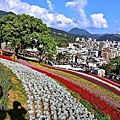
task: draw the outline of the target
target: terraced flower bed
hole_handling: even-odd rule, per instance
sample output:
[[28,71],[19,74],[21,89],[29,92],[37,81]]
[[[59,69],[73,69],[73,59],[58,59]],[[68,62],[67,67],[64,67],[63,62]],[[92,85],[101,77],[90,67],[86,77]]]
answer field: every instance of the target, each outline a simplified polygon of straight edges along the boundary
[[38,120],[41,118],[43,118],[47,120],[70,120],[91,119],[95,120],[95,116],[90,112],[87,110],[85,106],[80,103],[73,97],[71,95],[66,89],[62,87],[54,80],[50,77],[49,77],[44,74],[25,66],[18,63],[0,59],[1,62],[5,65],[12,70],[12,72],[16,74],[18,78],[22,81],[23,87],[25,90],[27,94],[28,100],[27,99],[28,108],[29,120]]
[[97,84],[111,91],[120,96],[120,84],[114,82],[105,78],[98,76],[91,74],[93,75],[89,74],[91,75],[81,72],[76,72],[64,69],[54,67],[50,66],[44,64],[43,66],[47,66],[47,68],[50,68],[55,69],[61,71],[67,72],[68,73],[73,74],[80,77],[88,80],[92,82],[93,83]]
[[91,92],[92,93],[93,93],[97,96],[102,98],[103,99],[107,102],[116,107],[116,108],[120,108],[120,96],[117,95],[111,91],[108,90],[103,87],[98,85],[98,84],[93,83],[88,80],[81,78],[73,74],[69,74],[69,73],[56,69],[58,70],[55,69],[46,67],[41,65],[37,63],[31,62],[29,62],[29,63],[34,65],[43,69],[45,69],[53,73],[53,72],[57,74],[58,75],[69,78],[70,81],[83,88]]
[[[14,64],[10,63],[8,67],[12,67],[11,70],[13,67],[13,72],[20,77],[19,79],[23,80],[22,82],[28,96],[28,102],[27,100],[28,105],[29,111],[28,111],[30,119],[37,119],[41,117],[48,117],[45,119],[53,119],[53,117],[57,118],[58,120],[63,118],[64,119],[69,119],[76,120],[76,118],[81,119],[91,119],[95,119],[94,115],[91,113],[84,107],[86,110],[85,109],[85,114],[83,115],[84,111],[83,113],[79,113],[79,115],[79,117],[77,112],[76,114],[76,108],[73,107],[77,106],[75,104],[81,104],[82,103],[78,103],[77,100],[70,95],[71,97],[68,97],[69,96],[70,93],[65,90],[65,92],[63,91],[58,87],[55,85],[59,83],[53,82],[51,86],[53,89],[54,87],[58,89],[58,91],[56,89],[50,92],[49,91],[47,96],[45,96],[43,95],[48,93],[43,90],[50,91],[48,88],[50,88],[48,84],[49,82],[53,80],[54,82],[54,80],[46,76],[49,76],[57,80],[76,93],[77,93],[84,99],[90,102],[92,106],[96,108],[96,110],[99,109],[102,113],[111,115],[110,116],[110,119],[113,120],[119,120],[120,116],[120,111],[117,109],[113,107],[119,105],[119,100],[115,103],[117,104],[113,104],[109,100],[108,102],[112,104],[112,106],[99,97],[101,94],[107,96],[107,97],[112,99],[113,102],[114,103],[115,101],[115,99],[119,99],[119,96],[111,92],[110,94],[106,89],[102,90],[103,88],[98,85],[99,86],[97,86],[91,82],[87,81],[83,79],[79,80],[81,79],[77,76],[74,76],[64,72],[46,68],[38,68],[30,64],[25,61],[22,61],[20,62],[30,67],[40,74],[40,72],[45,73],[42,77],[42,75],[39,76],[37,73],[33,74],[34,73],[30,68],[30,71],[27,69],[23,67],[18,67],[20,64],[14,62]],[[68,102],[71,98],[75,100],[76,101],[71,101],[76,103],[68,109],[69,104],[66,109],[66,104],[67,104],[65,100],[65,104],[65,105],[61,105],[63,106],[59,108],[56,108],[57,105],[58,107],[58,104],[54,107],[52,107],[56,110],[54,110],[50,107],[51,103],[50,101],[51,98],[54,102],[56,101],[58,102],[56,103],[64,103],[64,98],[65,99],[67,99]],[[69,99],[68,98],[64,97],[63,98],[62,102],[58,100],[59,97],[62,98],[61,94],[66,93],[65,95],[69,95],[67,96]],[[58,95],[60,94],[60,96],[58,96],[55,97],[55,101],[54,100],[51,96],[55,95],[55,93]],[[44,99],[49,99],[49,100],[45,100],[45,101],[50,104],[44,105],[44,100]],[[42,87],[39,92],[37,90],[41,84],[42,84]],[[39,78],[41,78],[43,82],[44,83],[38,83],[39,80],[40,82]],[[57,109],[59,109],[61,108],[63,108],[63,112],[60,110],[60,112],[59,113]],[[74,110],[70,112],[69,110],[71,109],[73,108],[75,109]],[[42,95],[39,93],[42,91],[44,91]],[[46,83],[46,79],[50,81]],[[109,117],[107,117],[103,119],[109,119]],[[78,107],[79,108],[82,108],[78,105],[77,105]],[[43,108],[47,105],[46,109]],[[43,96],[45,97],[41,98],[39,97]],[[55,112],[53,112],[51,114],[51,110]],[[50,96],[50,99],[49,98],[46,97],[49,96]],[[95,87],[92,89],[93,85]],[[95,90],[93,92],[93,89],[97,89]],[[63,93],[61,93],[58,92],[61,91]],[[98,94],[99,92],[99,94],[98,96],[95,95]],[[56,115],[55,117],[53,114],[53,113]],[[58,117],[60,114],[60,118],[58,118]],[[79,112],[80,110],[78,108],[78,110]],[[63,116],[67,116],[66,118]],[[5,64],[8,64],[8,60],[7,63]],[[17,66],[14,65],[17,64]],[[16,69],[19,68],[19,70]],[[20,74],[20,75],[18,74],[19,72]],[[105,92],[105,94],[102,93]],[[70,103],[71,105],[72,103],[70,102]],[[38,104],[39,102],[40,106]],[[64,113],[65,112],[65,114],[61,114]],[[101,120],[102,119],[98,118],[99,119]],[[25,69],[26,71],[23,70]],[[113,97],[111,96],[114,95]],[[15,72],[14,70],[15,68]],[[36,82],[37,80],[37,84]],[[27,81],[27,85],[26,83]],[[37,107],[36,105],[37,103]]]
[[[93,106],[97,108],[101,111],[106,114],[109,114],[111,117],[111,119],[119,119],[120,114],[119,110],[118,110],[110,105],[106,103],[106,102],[99,98],[88,92],[87,92],[83,89],[82,88],[80,93],[80,89],[80,88],[78,88],[79,90],[77,90],[77,89],[78,86],[76,84],[74,87],[73,83],[71,87],[71,83],[70,85],[68,81],[67,82],[62,80],[60,80],[60,81],[62,82],[69,88],[76,92],[80,94],[80,96],[81,96],[85,99],[89,101],[90,101],[90,102]],[[118,100],[116,103],[116,105],[120,105],[119,104],[120,97],[110,91],[106,92],[110,94],[108,94],[109,96],[107,97],[110,98],[108,97],[111,96],[111,98],[114,98],[114,100],[115,102],[115,99],[118,98],[117,100]],[[111,93],[115,95],[113,96],[110,95]],[[42,70],[44,68],[45,70],[45,67],[42,67]],[[115,111],[117,114],[118,115],[115,115]],[[72,79],[73,79],[76,77],[74,76]],[[53,69],[51,72],[54,71]],[[102,87],[101,90],[103,89]],[[47,67],[46,69],[48,69]],[[113,97],[116,97],[116,98],[115,98]]]

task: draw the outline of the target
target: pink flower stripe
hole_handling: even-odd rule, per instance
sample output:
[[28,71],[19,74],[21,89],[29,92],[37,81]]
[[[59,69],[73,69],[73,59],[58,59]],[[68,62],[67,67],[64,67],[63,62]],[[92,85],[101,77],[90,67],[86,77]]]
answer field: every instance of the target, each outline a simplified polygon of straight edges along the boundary
[[[113,85],[118,86],[116,87],[120,87],[120,84],[117,83],[106,78],[93,74],[85,73],[86,74],[90,74],[88,75],[94,76],[107,82],[112,84]],[[60,68],[56,67],[58,68],[44,64],[41,65],[54,69],[57,69],[62,71],[71,72],[73,74],[76,72],[68,70],[61,68]]]
[[[102,98],[104,100],[116,107],[119,108],[120,108],[120,103],[113,99],[108,97],[104,92],[101,92],[97,90],[90,87],[89,85],[81,83],[77,81],[67,77],[63,76],[60,74],[56,72],[52,71],[53,72],[55,73],[53,74],[57,74],[55,75],[60,76],[73,83],[77,85],[78,86],[79,86],[87,90],[92,93],[93,93],[98,96]],[[46,68],[41,68],[44,69]],[[47,69],[47,71],[48,71],[48,70]],[[50,73],[50,70],[49,71]]]
[[[120,108],[120,103],[116,100],[112,98],[109,98],[104,92],[100,91],[97,90],[92,88],[88,85],[84,83],[79,82],[68,77],[63,76],[65,75],[59,74],[59,72],[55,71],[48,70],[52,68],[50,68],[48,69],[47,70],[47,71],[51,72],[57,75],[58,76],[60,76],[73,83],[87,90],[92,93],[93,93],[98,96],[104,100],[117,108]],[[47,67],[41,69],[45,69],[46,70],[46,68],[49,68]]]
[[116,86],[120,88],[120,84],[117,83],[108,79],[94,74],[89,74],[103,80],[109,83],[111,83],[111,84]]
[[[79,73],[78,72],[70,71],[70,70],[66,70],[67,69],[57,68],[52,66],[48,66],[49,65],[41,64],[47,67],[52,68],[52,69],[61,70],[61,71],[67,72],[71,74],[73,74],[82,78],[86,79],[96,84],[99,84],[101,86],[115,93],[115,94],[120,95],[120,91],[116,90],[116,89],[102,82],[98,81],[94,78],[89,77],[92,76],[91,74],[86,74],[85,72],[83,76],[82,72],[79,72]],[[110,82],[110,80],[107,79],[101,79],[102,80],[111,84],[114,85],[114,86],[119,87],[119,84],[113,82],[112,81]],[[93,76],[93,77],[96,77],[96,76]],[[88,76],[89,75],[89,76]],[[98,78],[98,77],[97,77]],[[102,77],[101,77],[102,78]],[[100,78],[99,78],[100,79]],[[108,82],[109,81],[109,82]],[[114,84],[113,83],[114,83]]]
[[[120,116],[120,112],[115,108],[112,106],[108,104],[103,100],[93,94],[86,90],[82,88],[71,82],[60,76],[58,76],[53,73],[47,71],[47,70],[36,67],[28,63],[26,65],[32,68],[33,69],[43,73],[47,75],[48,76],[52,77],[52,78],[57,80],[62,83],[67,87],[72,90],[72,91],[77,93],[84,99],[90,102],[91,105],[96,108],[100,110],[102,113],[110,115],[111,120],[119,120]],[[24,63],[25,65],[25,62]]]

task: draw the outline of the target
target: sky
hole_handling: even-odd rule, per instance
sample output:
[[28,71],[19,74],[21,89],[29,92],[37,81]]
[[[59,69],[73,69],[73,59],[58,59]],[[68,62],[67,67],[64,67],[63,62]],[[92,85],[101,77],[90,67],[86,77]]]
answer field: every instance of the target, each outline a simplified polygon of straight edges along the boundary
[[40,19],[49,27],[55,28],[61,30],[68,31],[76,27],[80,29],[84,29],[93,34],[97,34],[114,33],[120,33],[120,0],[0,0],[0,10],[6,11],[8,12],[10,11],[15,13],[16,14],[21,14],[25,13]]

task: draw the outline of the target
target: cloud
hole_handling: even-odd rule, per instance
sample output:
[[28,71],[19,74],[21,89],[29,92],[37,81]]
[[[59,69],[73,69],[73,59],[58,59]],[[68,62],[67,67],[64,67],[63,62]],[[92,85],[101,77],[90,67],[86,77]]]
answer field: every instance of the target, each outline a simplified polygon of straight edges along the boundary
[[39,17],[47,14],[48,12],[46,9],[42,8],[38,7],[40,6],[32,5],[28,4],[24,2],[22,2],[19,0],[0,0],[0,8],[1,10],[14,12],[16,14],[20,14],[24,13],[35,16],[35,17]]
[[46,8],[42,8],[39,6],[35,5],[31,5],[27,3],[23,2],[20,1],[22,0],[0,0],[0,8],[1,10],[14,12],[16,14],[24,14],[22,13],[28,14],[37,18],[39,18],[50,27],[53,27],[61,29],[70,29],[70,27],[73,28],[73,27],[77,27],[77,24],[73,22],[73,19],[67,17],[62,14],[60,14],[53,12],[55,13],[53,13],[49,11],[53,11],[54,5],[52,5],[50,0],[47,0],[48,5],[49,9],[50,10],[44,9]]
[[118,24],[119,22],[120,24],[119,20],[114,20],[114,22]]
[[54,10],[54,6],[51,2],[51,0],[47,0],[47,3],[50,11],[53,11]]
[[107,21],[104,17],[105,16],[101,13],[97,14],[92,14],[91,17],[92,21],[91,21],[94,28],[108,28]]
[[51,22],[46,23],[49,25],[50,24],[56,28],[61,28],[62,29],[66,28],[67,29],[71,28],[75,26],[77,27],[77,24],[73,22],[73,20],[64,16],[65,15],[61,14],[55,13],[57,14],[48,14],[48,17]]
[[87,29],[87,27],[102,28],[108,28],[107,21],[104,17],[104,15],[102,13],[94,14],[91,15],[91,20],[87,19],[85,12],[85,9],[84,9],[87,5],[87,0],[74,0],[70,2],[68,2],[66,3],[66,7],[69,7],[73,10],[77,12],[79,16],[77,17],[80,18],[74,21],[77,23],[82,27],[86,27]]
[[66,3],[66,7],[69,7],[73,10],[78,13],[79,17],[78,16],[79,19],[77,21],[78,24],[83,27],[89,27],[90,26],[90,22],[86,17],[85,10],[84,9],[87,4],[87,0],[73,0],[75,1],[68,2]]
[[31,5],[25,2],[23,2],[20,0],[0,0],[0,8],[1,10],[14,12],[16,14],[24,14],[22,13],[28,14],[37,18],[40,18],[43,22],[43,23],[47,24],[47,26],[59,29],[68,31],[69,30],[72,28],[76,27],[80,28],[84,27],[85,28],[93,26],[93,27],[98,28],[107,28],[107,22],[102,13],[100,14],[95,14],[91,15],[92,21],[88,20],[86,16],[85,11],[84,9],[87,4],[87,0],[75,0],[66,3],[66,7],[70,7],[73,10],[78,13],[78,17],[75,18],[77,19],[73,19],[65,16],[65,15],[57,13],[54,10],[54,6],[51,2],[51,0],[47,0],[46,2],[48,5],[49,10],[46,9],[36,5]]

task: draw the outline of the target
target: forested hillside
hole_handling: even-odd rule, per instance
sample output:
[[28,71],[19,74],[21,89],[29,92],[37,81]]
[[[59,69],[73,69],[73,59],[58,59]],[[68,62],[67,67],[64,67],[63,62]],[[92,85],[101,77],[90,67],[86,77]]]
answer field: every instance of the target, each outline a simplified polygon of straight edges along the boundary
[[75,38],[79,37],[80,38],[85,37],[83,38],[87,38],[87,37],[83,35],[73,34],[60,30],[52,28],[50,28],[51,32],[51,34],[56,42],[57,42],[58,46],[67,46],[69,42],[74,42],[75,40]]
[[110,41],[120,41],[120,34],[107,34],[102,36],[101,36],[97,38],[97,41],[104,41],[108,39]]
[[4,15],[11,14],[15,14],[12,12],[7,12],[0,10],[0,18],[4,16]]

